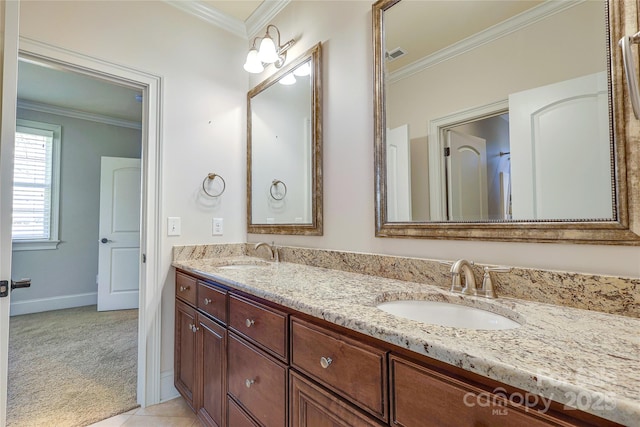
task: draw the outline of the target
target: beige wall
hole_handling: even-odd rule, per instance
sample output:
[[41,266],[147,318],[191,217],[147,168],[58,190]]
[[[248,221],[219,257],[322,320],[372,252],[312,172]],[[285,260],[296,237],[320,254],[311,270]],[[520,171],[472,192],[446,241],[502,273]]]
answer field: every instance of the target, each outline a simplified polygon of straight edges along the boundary
[[[162,369],[166,371],[173,368],[173,279],[170,275],[170,255],[172,245],[244,241],[246,237],[245,210],[245,97],[249,81],[254,85],[272,71],[272,67],[262,75],[250,78],[241,70],[249,43],[181,12],[162,2],[148,1],[107,2],[77,1],[67,2],[29,1],[22,3],[20,35],[163,76],[162,151],[163,167],[161,217],[182,216],[182,237],[162,238],[162,267],[165,272],[162,311]],[[415,239],[383,239],[374,237],[373,130],[371,1],[294,1],[271,21],[279,26],[284,40],[294,36],[299,40],[289,53],[292,59],[319,41],[323,41],[324,115],[324,237],[248,235],[249,241],[274,240],[277,244],[444,259],[468,258],[480,262],[640,277],[640,248],[608,246],[503,243],[472,241],[435,241]],[[227,189],[217,205],[200,199],[199,186],[208,172],[221,173],[227,182]],[[225,234],[221,237],[211,237],[211,219],[215,216],[225,217]]]
[[[439,259],[469,258],[478,262],[571,271],[640,277],[640,247],[555,244],[508,243],[476,241],[441,241],[417,239],[374,238],[373,116],[372,47],[371,1],[294,1],[272,21],[280,28],[284,39],[294,36],[301,37],[289,54],[293,58],[319,41],[323,41],[324,81],[324,237],[274,236],[277,244],[412,256]],[[273,238],[252,234],[247,237],[252,242]],[[253,85],[266,76],[260,76],[252,80]],[[522,49],[519,54],[526,57],[528,50]]]
[[[160,155],[162,159],[161,234],[161,268],[163,272],[161,369],[169,373],[173,368],[174,279],[170,265],[172,246],[177,244],[237,242],[245,240],[245,113],[247,77],[242,69],[246,41],[160,1],[22,1],[21,6],[20,35],[89,56],[162,76],[162,122]],[[223,175],[227,185],[224,195],[215,201],[202,196],[201,187],[203,180],[210,171]],[[182,217],[182,236],[166,237],[166,220],[168,216]],[[211,237],[212,217],[224,217],[224,236]]]
[[[390,84],[387,93],[387,123],[390,128],[409,123],[410,137],[414,138],[427,135],[429,121],[466,109],[508,99],[509,94],[606,70],[603,4],[597,1],[586,1],[531,25],[431,67],[409,77]],[[592,22],[601,22],[601,32],[594,28]]]

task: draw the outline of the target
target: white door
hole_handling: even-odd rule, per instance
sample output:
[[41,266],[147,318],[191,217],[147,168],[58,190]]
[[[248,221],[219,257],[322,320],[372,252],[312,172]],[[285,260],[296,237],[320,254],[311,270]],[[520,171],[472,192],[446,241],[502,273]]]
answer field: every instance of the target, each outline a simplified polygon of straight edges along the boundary
[[452,130],[446,130],[447,145],[450,149],[447,163],[449,220],[458,221],[479,221],[488,219],[487,170],[486,140],[475,136]]
[[141,193],[140,178],[140,159],[101,157],[100,205],[98,287],[98,311],[137,308],[139,299],[140,235],[141,210],[140,197]]
[[[0,3],[0,26],[4,41],[0,56],[2,60],[2,103],[1,108],[2,114],[0,126],[1,131],[0,138],[0,280],[10,283],[11,275],[11,264],[12,244],[11,240],[12,226],[11,220],[12,216],[13,183],[13,150],[15,137],[17,87],[19,1],[13,1],[9,2],[5,1]],[[10,296],[0,298],[0,426],[6,426],[9,325]]]
[[409,130],[407,124],[391,129],[387,129],[386,140],[387,176],[387,221],[392,222],[404,222],[411,221],[412,216],[411,195],[411,180],[410,151]]
[[509,95],[512,196],[513,219],[612,219],[612,175],[610,157],[607,84],[606,73],[602,72]]

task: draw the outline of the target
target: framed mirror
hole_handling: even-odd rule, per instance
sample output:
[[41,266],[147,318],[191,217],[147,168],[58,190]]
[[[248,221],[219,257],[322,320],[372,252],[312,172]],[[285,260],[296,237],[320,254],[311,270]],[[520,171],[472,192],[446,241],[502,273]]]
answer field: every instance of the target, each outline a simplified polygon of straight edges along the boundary
[[640,244],[640,195],[638,189],[640,153],[627,145],[627,128],[621,55],[616,45],[623,33],[624,2],[588,1],[417,1],[381,0],[373,4],[376,236],[607,244]]
[[321,44],[319,43],[247,93],[247,220],[249,233],[309,235],[322,235],[322,120],[321,75]]

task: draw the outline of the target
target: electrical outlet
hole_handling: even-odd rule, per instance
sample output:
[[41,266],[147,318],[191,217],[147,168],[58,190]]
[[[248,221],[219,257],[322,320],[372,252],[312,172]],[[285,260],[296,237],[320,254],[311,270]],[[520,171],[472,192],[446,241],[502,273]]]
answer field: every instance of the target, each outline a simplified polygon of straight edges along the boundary
[[223,218],[213,218],[212,225],[212,235],[217,236],[223,235],[223,228],[224,230],[223,223]]
[[170,236],[179,236],[181,233],[181,218],[179,217],[168,217],[167,224],[167,235]]

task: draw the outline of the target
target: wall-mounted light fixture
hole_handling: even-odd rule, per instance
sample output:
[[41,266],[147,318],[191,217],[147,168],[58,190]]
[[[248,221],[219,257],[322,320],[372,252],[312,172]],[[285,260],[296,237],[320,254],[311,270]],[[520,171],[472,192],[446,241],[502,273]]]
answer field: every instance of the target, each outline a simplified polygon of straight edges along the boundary
[[[265,64],[274,64],[275,68],[280,68],[284,65],[286,58],[286,51],[295,44],[295,40],[291,39],[283,45],[280,44],[280,33],[278,28],[271,24],[267,26],[264,38],[256,37],[248,54],[243,68],[250,73],[261,73],[264,69]],[[269,33],[271,29],[275,30],[276,43]],[[260,39],[259,50],[255,46]]]

